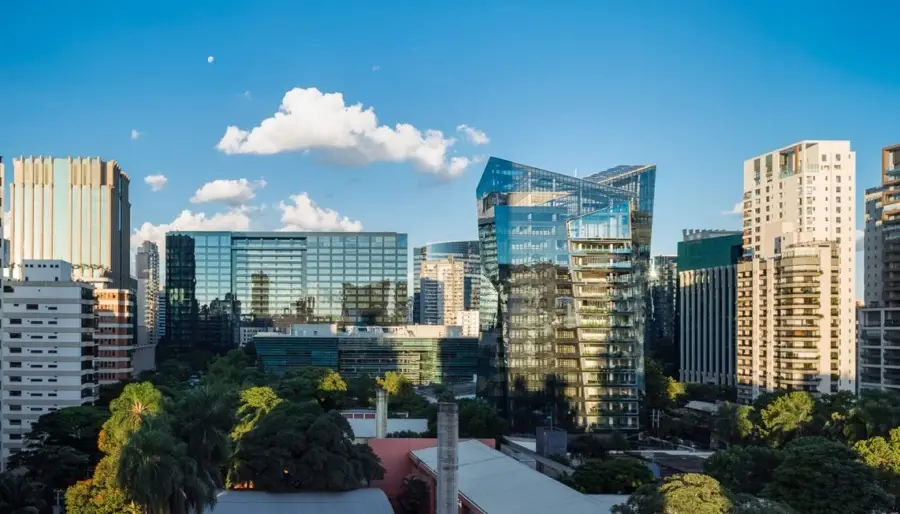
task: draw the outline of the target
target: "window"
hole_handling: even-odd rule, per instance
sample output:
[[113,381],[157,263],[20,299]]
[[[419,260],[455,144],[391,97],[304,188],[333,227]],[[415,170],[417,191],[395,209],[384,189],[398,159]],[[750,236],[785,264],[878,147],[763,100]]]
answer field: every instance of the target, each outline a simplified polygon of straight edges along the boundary
[[26,304],[26,310],[38,310],[38,304]]
[[22,367],[22,363],[20,362],[10,362],[10,368],[20,368]]
[[841,155],[839,154],[835,154],[835,160],[837,161],[841,161]]
[[9,410],[12,411],[21,411],[22,409],[22,405],[18,405],[14,404],[13,405],[9,405]]
[[10,319],[9,322],[10,325],[21,325],[22,323],[22,319]]
[[9,352],[15,354],[22,353],[22,348],[12,347],[9,350]]
[[18,397],[22,396],[22,392],[19,390],[10,390],[9,393],[10,396],[14,397]]
[[9,434],[9,439],[12,440],[20,440],[23,438],[23,434],[15,433],[13,434]]

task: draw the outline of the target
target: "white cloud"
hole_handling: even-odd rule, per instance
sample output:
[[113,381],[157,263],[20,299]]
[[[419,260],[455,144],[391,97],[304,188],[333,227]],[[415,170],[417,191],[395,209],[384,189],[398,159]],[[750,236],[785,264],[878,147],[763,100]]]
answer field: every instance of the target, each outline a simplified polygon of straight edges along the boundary
[[476,128],[463,124],[457,125],[457,131],[463,133],[472,144],[479,145],[489,144],[490,140],[485,132]]
[[865,233],[864,230],[860,229],[856,229],[856,252],[860,252],[864,251],[865,240],[864,242]]
[[210,64],[211,64],[215,61],[215,57],[214,56],[210,56],[207,58],[207,62]]
[[281,221],[284,226],[281,230],[290,231],[333,231],[356,232],[361,231],[363,227],[361,221],[353,220],[340,214],[334,210],[318,206],[315,202],[310,199],[307,193],[301,193],[289,197],[293,204],[281,202],[277,206],[282,212]]
[[155,175],[149,175],[144,178],[144,182],[149,185],[152,191],[159,191],[163,189],[167,184],[168,180],[166,176],[161,174]]
[[136,140],[144,134],[135,129],[132,129],[130,135],[131,140]]
[[727,216],[736,215],[742,215],[744,208],[744,201],[742,200],[734,204],[733,208],[729,210],[721,212],[724,215],[729,215]]
[[439,175],[444,178],[456,178],[464,172],[459,159],[454,167],[448,151],[456,142],[455,138],[447,137],[439,130],[421,130],[410,124],[400,123],[392,127],[379,124],[373,108],[363,108],[362,104],[346,105],[342,93],[323,93],[315,88],[296,88],[286,92],[278,112],[249,131],[230,125],[215,148],[227,154],[275,154],[284,152],[316,150],[323,152],[325,157],[341,165],[358,166],[379,162],[411,162],[418,171]]
[[252,100],[252,96],[251,91],[247,90],[242,93],[242,96],[248,100]]
[[380,65],[376,64],[374,66],[373,64],[372,71],[375,72],[376,72],[380,70]]
[[265,187],[267,183],[262,179],[256,182],[251,182],[246,179],[232,180],[219,179],[205,184],[198,189],[190,200],[193,203],[199,203],[220,202],[234,206],[243,205],[255,197],[254,190]]

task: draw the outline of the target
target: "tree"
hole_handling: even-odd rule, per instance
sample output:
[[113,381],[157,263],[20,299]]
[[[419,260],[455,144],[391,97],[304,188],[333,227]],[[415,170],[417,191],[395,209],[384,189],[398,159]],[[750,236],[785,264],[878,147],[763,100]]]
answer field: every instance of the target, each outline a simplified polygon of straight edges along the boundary
[[712,420],[713,430],[719,439],[729,444],[744,444],[749,442],[753,439],[755,428],[752,418],[753,411],[753,407],[744,405],[739,405],[727,402],[720,405],[718,410],[714,415]]
[[876,470],[883,488],[895,497],[895,509],[900,508],[900,427],[891,430],[888,438],[878,436],[858,442],[853,446],[854,450],[867,465]]
[[667,477],[662,485],[650,484],[641,487],[630,496],[626,504],[614,506],[612,512],[616,514],[731,514],[732,502],[727,493],[715,479],[704,475],[694,474],[684,474]]
[[429,508],[430,494],[428,484],[412,474],[404,478],[403,484],[403,488],[397,499],[400,509],[400,514],[426,514]]
[[170,431],[177,440],[185,444],[187,455],[196,464],[194,472],[207,488],[214,490],[225,485],[222,471],[227,465],[231,455],[231,439],[229,435],[235,423],[235,419],[231,399],[219,389],[206,387],[202,387],[185,392],[175,401],[169,410]]
[[256,489],[278,492],[304,490],[318,490],[341,491],[356,489],[375,479],[383,478],[384,471],[377,458],[366,445],[353,444],[353,434],[348,421],[335,411],[317,415],[302,406],[283,401],[273,409],[242,437],[235,451],[229,477],[230,484],[247,484]]
[[[42,415],[31,427],[25,438],[25,450],[34,449],[44,446],[63,446],[71,448],[89,456],[94,463],[99,460],[101,454],[97,446],[97,438],[104,422],[109,418],[108,410],[92,406],[75,406],[61,409]],[[11,463],[8,467],[15,468]]]
[[598,437],[590,434],[581,435],[571,440],[568,444],[568,451],[574,456],[581,460],[596,459],[601,459],[606,457],[608,449],[606,444]]
[[399,431],[393,432],[387,434],[387,438],[421,438],[424,436],[421,433],[408,430]]
[[782,503],[799,511],[829,514],[867,514],[889,510],[893,505],[893,498],[878,485],[875,471],[857,460],[857,453],[844,445],[817,436],[798,438],[787,444],[784,451],[784,460],[775,470],[770,481],[763,490],[762,496]]
[[0,513],[9,514],[39,514],[47,507],[44,498],[43,485],[24,476],[6,472],[0,475]]
[[670,399],[668,396],[668,382],[661,365],[657,362],[649,359],[645,364],[645,404],[648,409],[663,409],[670,406]]
[[362,408],[369,407],[374,400],[376,394],[375,390],[377,385],[376,379],[364,374],[358,377],[347,380],[347,388],[346,395],[350,406]]
[[125,444],[127,437],[139,428],[144,419],[161,411],[163,402],[163,396],[153,384],[146,382],[127,384],[121,395],[110,403],[110,418],[104,423],[98,445],[103,453],[110,454]]
[[347,384],[337,372],[326,368],[303,368],[299,370],[287,372],[278,383],[277,388],[278,395],[288,401],[299,402],[314,400],[326,411],[336,409],[343,405],[347,389]]
[[578,489],[587,494],[628,494],[632,493],[642,486],[654,482],[654,475],[646,465],[641,460],[631,457],[619,457],[608,460],[590,460],[577,467],[572,475],[572,479]]
[[806,427],[811,423],[816,406],[815,401],[809,393],[804,391],[796,391],[778,395],[770,403],[760,410],[760,418],[761,422],[759,428],[760,435],[765,442],[773,447],[780,447],[793,438],[802,435]]
[[253,429],[257,422],[281,403],[282,399],[273,391],[271,387],[251,387],[241,392],[240,397],[240,404],[236,414],[238,422],[231,434],[232,439],[236,441],[240,440],[246,433]]
[[758,495],[772,478],[772,474],[784,457],[781,451],[765,447],[749,446],[734,446],[726,450],[715,453],[704,464],[705,473],[718,480],[722,486],[735,493]]
[[216,357],[210,364],[206,375],[203,379],[204,383],[224,385],[232,387],[246,387],[263,385],[265,381],[265,374],[256,367],[254,363],[243,350],[234,349],[222,356]]
[[385,389],[388,394],[392,396],[398,396],[412,392],[413,385],[407,378],[400,374],[392,371],[388,371],[383,378],[377,378],[376,381],[379,386]]
[[462,400],[458,402],[459,424],[459,437],[466,438],[487,439],[492,438],[497,439],[501,437],[507,432],[508,426],[506,420],[502,418],[494,407],[477,400]]

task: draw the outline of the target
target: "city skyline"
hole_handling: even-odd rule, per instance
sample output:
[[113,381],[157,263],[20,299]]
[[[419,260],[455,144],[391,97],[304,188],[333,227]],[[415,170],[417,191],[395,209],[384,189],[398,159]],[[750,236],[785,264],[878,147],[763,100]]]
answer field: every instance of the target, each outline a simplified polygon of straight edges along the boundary
[[[584,176],[621,162],[655,162],[662,169],[653,254],[673,254],[682,228],[739,228],[739,216],[725,214],[740,200],[740,178],[723,170],[736,169],[739,161],[782,143],[809,137],[851,140],[859,155],[860,187],[878,184],[877,150],[890,143],[890,124],[878,115],[896,78],[891,70],[861,65],[880,56],[889,45],[821,43],[818,32],[834,20],[859,20],[864,14],[858,6],[816,7],[803,1],[785,7],[784,16],[771,20],[761,6],[711,6],[707,12],[659,4],[653,9],[573,3],[560,16],[538,10],[513,15],[495,6],[468,6],[435,19],[421,7],[390,15],[404,32],[361,49],[349,38],[312,29],[290,40],[281,30],[237,31],[248,24],[276,28],[300,7],[288,6],[286,13],[263,7],[250,14],[224,1],[208,17],[162,2],[146,12],[120,13],[108,32],[77,40],[68,30],[54,31],[54,45],[22,48],[23,28],[14,26],[0,38],[0,57],[16,79],[0,85],[2,119],[56,116],[92,121],[75,131],[36,123],[0,127],[0,153],[9,159],[21,155],[94,155],[117,160],[132,175],[133,231],[160,245],[166,225],[181,229],[268,230],[300,225],[311,231],[321,226],[409,233],[411,247],[431,242],[474,239],[469,200],[480,170],[479,157],[492,155]],[[282,102],[298,111],[310,102],[338,101],[311,90],[340,94],[345,107],[359,103],[378,114],[377,126],[411,123],[425,142],[427,129],[442,130],[441,158],[413,158],[384,145],[363,156],[342,151],[337,165],[329,142],[320,139],[290,142],[294,150],[273,155],[233,155],[237,153],[276,151],[226,128],[253,129],[272,117]],[[583,33],[586,41],[563,38],[547,49],[533,41],[499,42],[487,55],[480,55],[491,25],[503,19],[526,24],[540,19],[544,29]],[[421,20],[431,18],[472,33],[457,57],[439,65],[427,56],[440,52],[450,29]],[[49,28],[88,19],[100,24],[111,15],[99,3],[92,9],[39,13]],[[507,84],[483,80],[495,67],[504,73],[543,66],[554,71],[551,78]],[[647,37],[600,59],[583,59],[578,47],[606,48],[640,27]],[[788,108],[807,112],[788,126],[771,126],[764,121]],[[763,71],[789,57],[793,65],[774,85]],[[617,22],[601,31],[575,30],[600,14]],[[603,76],[665,76],[667,80],[642,80],[638,88]],[[334,53],[326,58],[301,50],[311,42],[323,43]],[[122,71],[98,83],[83,78],[102,68]],[[375,208],[363,201],[373,193],[397,199]],[[317,115],[347,120],[352,110],[316,110]],[[691,194],[710,198],[683,210],[679,198]],[[37,17],[28,5],[12,7],[10,16]],[[510,123],[527,97],[526,123]],[[384,14],[363,5],[358,16],[380,19]],[[711,141],[700,160],[690,149],[703,140]],[[65,99],[39,103],[30,91]],[[371,27],[354,25],[357,38],[374,34]],[[274,45],[285,55],[258,58]],[[118,37],[128,44],[104,45],[105,37]],[[203,43],[187,39],[203,29]],[[435,77],[423,88],[422,73]],[[63,87],[56,74],[71,77]],[[803,84],[817,84],[814,95]],[[345,169],[348,162],[368,166]]]

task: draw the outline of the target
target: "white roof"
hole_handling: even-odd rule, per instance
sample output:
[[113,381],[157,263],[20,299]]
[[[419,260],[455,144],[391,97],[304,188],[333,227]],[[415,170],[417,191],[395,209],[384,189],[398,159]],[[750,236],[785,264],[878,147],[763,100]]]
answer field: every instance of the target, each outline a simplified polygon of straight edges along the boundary
[[688,409],[697,410],[706,412],[710,413],[714,413],[718,411],[721,405],[715,403],[693,400],[695,401],[690,401],[684,406]]
[[219,494],[217,505],[209,511],[213,514],[245,514],[249,512],[256,514],[393,514],[393,508],[382,490],[374,488],[366,488],[347,492],[311,492],[274,494],[258,491],[228,491]]
[[[387,435],[393,432],[410,431],[421,433],[428,431],[428,423],[426,419],[389,418],[387,421]],[[356,438],[360,438],[367,439],[376,437],[376,429],[377,431],[376,419],[356,419],[346,418],[350,425]]]
[[[569,514],[606,514],[610,512],[609,506],[622,503],[620,498],[611,499],[604,495],[585,495],[501,453],[478,441],[473,440],[458,443],[458,474],[459,493],[486,514],[543,514],[549,512],[557,512]],[[429,448],[412,452],[435,476],[437,467],[437,448]]]

